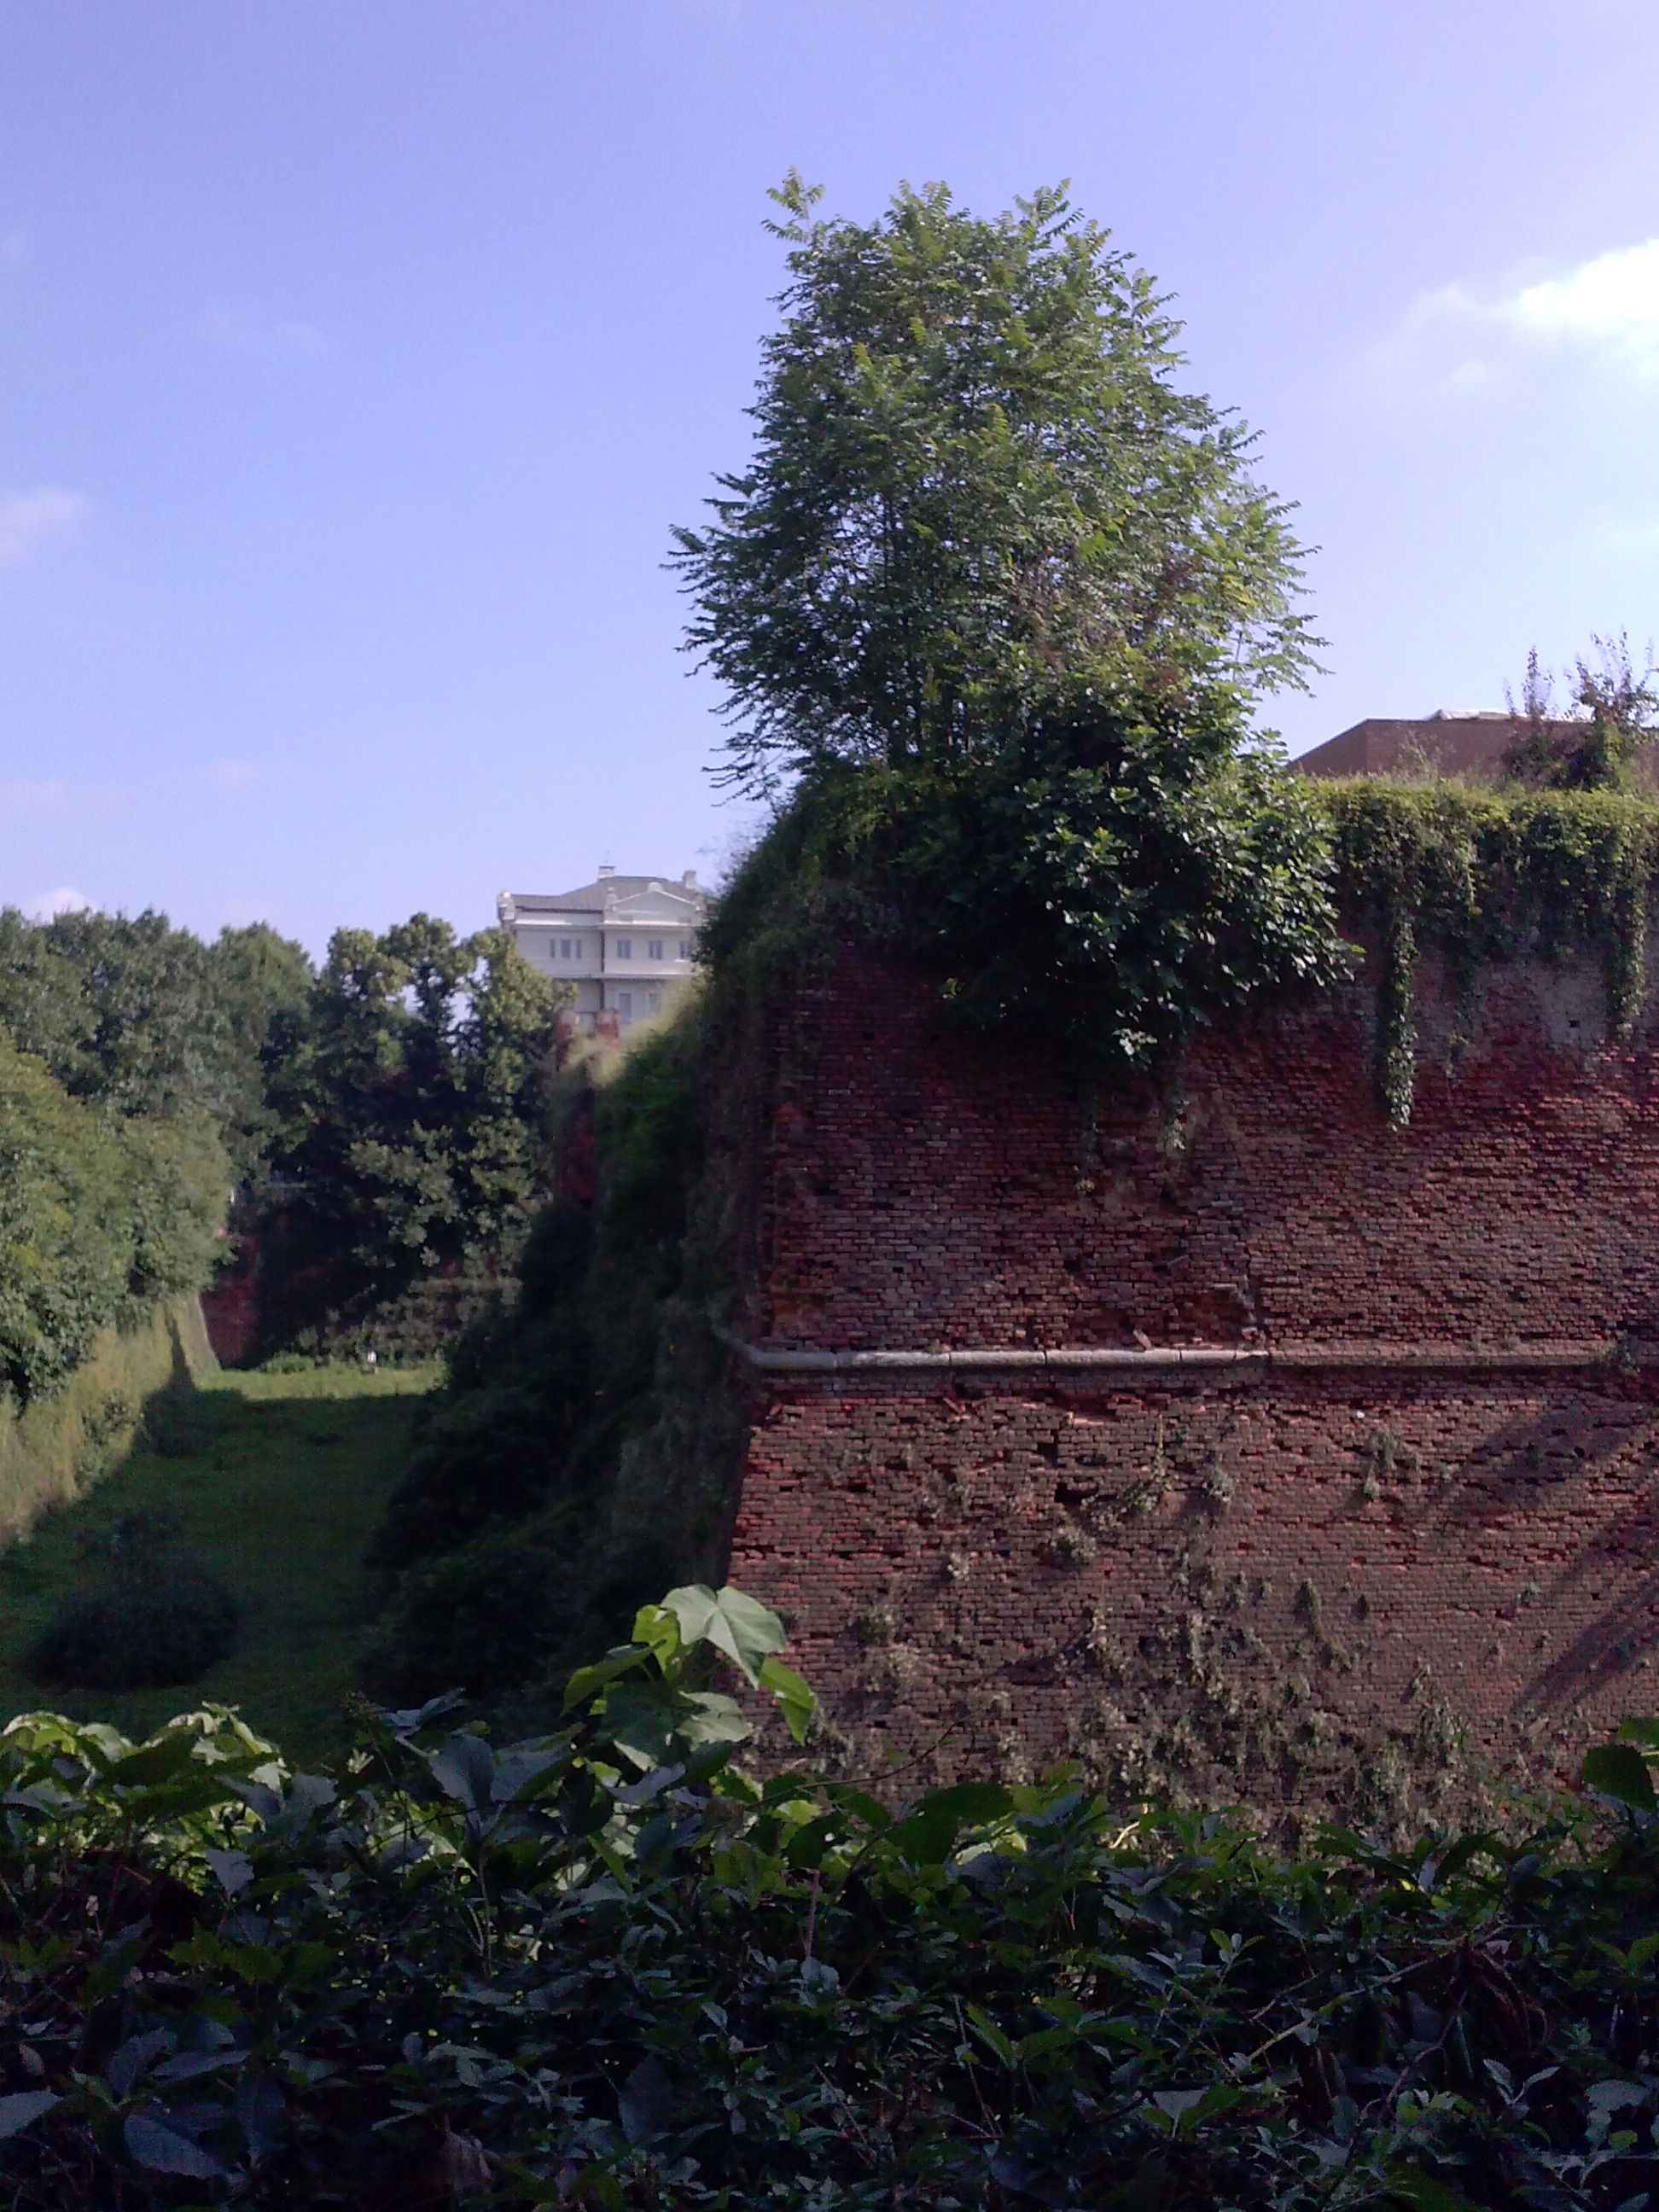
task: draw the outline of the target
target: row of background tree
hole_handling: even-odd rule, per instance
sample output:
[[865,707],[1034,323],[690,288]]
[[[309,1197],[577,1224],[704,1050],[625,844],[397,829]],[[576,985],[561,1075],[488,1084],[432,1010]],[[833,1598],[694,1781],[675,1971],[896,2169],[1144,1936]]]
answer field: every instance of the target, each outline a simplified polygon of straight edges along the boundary
[[541,1194],[545,1094],[560,996],[499,929],[465,938],[424,914],[383,933],[341,929],[318,969],[301,947],[264,925],[226,930],[209,944],[158,915],[68,914],[40,924],[7,908],[0,923],[0,1371],[19,1401],[47,1390],[83,1358],[98,1328],[204,1283],[228,1249],[220,1233],[234,1198],[239,1229],[278,1222],[273,1327],[320,1337],[390,1305],[420,1281],[462,1272],[492,1273],[511,1258]]

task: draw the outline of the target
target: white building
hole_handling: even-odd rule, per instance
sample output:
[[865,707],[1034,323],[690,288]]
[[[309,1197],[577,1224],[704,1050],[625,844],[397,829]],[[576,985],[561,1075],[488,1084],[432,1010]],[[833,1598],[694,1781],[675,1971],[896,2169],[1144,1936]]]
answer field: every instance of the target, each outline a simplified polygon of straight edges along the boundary
[[679,879],[618,875],[612,867],[600,866],[596,882],[557,896],[500,893],[497,904],[501,925],[512,930],[520,951],[538,971],[575,985],[574,1011],[583,1027],[591,1030],[600,1012],[614,1012],[622,1031],[665,1010],[693,973],[696,941],[708,900],[690,870]]

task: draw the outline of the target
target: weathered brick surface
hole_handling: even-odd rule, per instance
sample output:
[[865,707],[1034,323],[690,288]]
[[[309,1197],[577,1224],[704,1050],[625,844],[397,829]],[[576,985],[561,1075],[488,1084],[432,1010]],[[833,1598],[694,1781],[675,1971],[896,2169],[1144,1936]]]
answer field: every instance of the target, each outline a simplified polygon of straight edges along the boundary
[[832,1346],[1077,1343],[1231,1341],[1252,1327],[1273,1338],[1504,1342],[1584,1338],[1659,1324],[1659,1249],[1649,1231],[1659,1186],[1659,1063],[1650,1036],[1611,1054],[1601,1050],[1599,982],[1538,969],[1500,972],[1486,984],[1467,1050],[1447,1050],[1452,1013],[1429,988],[1415,1111],[1408,1129],[1390,1128],[1374,1105],[1368,994],[1356,989],[1237,1032],[1200,1036],[1187,1071],[1187,1106],[1172,1132],[1164,1100],[1146,1091],[1085,1100],[1030,1054],[970,1045],[941,1023],[933,994],[897,971],[849,958],[830,982],[801,996],[784,1049],[795,1074],[780,1100],[757,1333],[776,1342]]
[[[1416,1111],[1408,1129],[1389,1128],[1374,1106],[1368,997],[1358,988],[1196,1045],[1178,1114],[1150,1091],[1085,1100],[1050,1066],[952,1035],[925,983],[851,952],[828,981],[800,994],[780,1033],[777,1110],[762,1182],[749,1334],[775,1348],[903,1348],[1215,1343],[1394,1351],[1397,1365],[1146,1377],[779,1376],[761,1386],[732,1542],[732,1579],[781,1605],[856,1761],[890,1744],[937,1771],[1079,1755],[1133,1782],[1390,1808],[1431,1803],[1463,1729],[1494,1765],[1547,1774],[1614,1713],[1659,1707],[1651,1662],[1659,1602],[1659,1370],[1640,1364],[1641,1339],[1659,1337],[1659,1061],[1650,1023],[1628,1044],[1606,1045],[1595,977],[1515,969],[1490,977],[1463,1039],[1457,1009],[1427,984]],[[1576,1368],[1490,1373],[1411,1360],[1540,1346],[1581,1347]]]

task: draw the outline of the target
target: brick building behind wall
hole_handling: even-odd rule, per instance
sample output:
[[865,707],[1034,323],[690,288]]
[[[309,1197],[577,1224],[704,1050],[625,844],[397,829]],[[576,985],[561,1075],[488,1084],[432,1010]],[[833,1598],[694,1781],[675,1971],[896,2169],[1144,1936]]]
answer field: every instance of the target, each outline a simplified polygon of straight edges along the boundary
[[778,1029],[770,1124],[752,1163],[748,1298],[732,1339],[751,1424],[731,1547],[730,1578],[781,1608],[848,1762],[873,1774],[896,1754],[918,1778],[1076,1759],[1124,1785],[1390,1820],[1449,1805],[1479,1770],[1547,1779],[1620,1712],[1659,1708],[1659,1052],[1651,1014],[1628,1043],[1608,1042],[1596,975],[1535,968],[1491,970],[1472,1011],[1423,979],[1417,1100],[1409,1127],[1389,1127],[1375,1103],[1372,1001],[1360,986],[1195,1042],[1178,1100],[1146,1088],[1088,1092],[1042,1058],[953,1032],[927,982],[848,948],[830,975],[796,991]]

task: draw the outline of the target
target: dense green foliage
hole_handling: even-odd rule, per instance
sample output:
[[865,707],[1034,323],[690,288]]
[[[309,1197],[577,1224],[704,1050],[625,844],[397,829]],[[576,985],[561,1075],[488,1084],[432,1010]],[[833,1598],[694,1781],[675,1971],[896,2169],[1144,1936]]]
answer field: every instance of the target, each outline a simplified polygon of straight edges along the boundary
[[134,918],[87,911],[65,914],[40,926],[9,908],[0,913],[0,1021],[21,1051],[38,1055],[70,1093],[125,1116],[208,1115],[240,1177],[255,1175],[277,1131],[267,1090],[268,1062],[276,1030],[304,1008],[312,982],[311,964],[301,949],[264,925],[225,930],[210,945],[150,911]]
[[1293,611],[1301,560],[1280,505],[1248,477],[1249,431],[1176,385],[1177,331],[1147,276],[1051,190],[994,221],[971,217],[942,186],[902,191],[874,224],[814,218],[815,193],[793,177],[780,192],[790,270],[781,327],[763,342],[754,455],[743,474],[723,478],[709,526],[679,531],[678,564],[697,605],[690,638],[732,696],[729,776],[750,790],[838,763],[942,764],[994,755],[1036,726],[1103,699],[1224,689],[1237,698],[1300,677],[1310,665],[1303,618]]
[[[590,1088],[582,1069],[566,1080],[561,1102],[567,1143],[592,1136],[605,1167],[594,1208],[561,1204],[541,1216],[522,1254],[513,1302],[483,1317],[453,1350],[447,1387],[428,1401],[369,1559],[386,1579],[384,1605],[366,1660],[367,1680],[380,1695],[417,1699],[464,1680],[477,1696],[539,1707],[556,1701],[564,1674],[580,1654],[619,1632],[645,1595],[688,1564],[688,1530],[661,1511],[615,1510],[617,1465],[672,1395],[672,1380],[660,1360],[664,1324],[681,1296],[686,1212],[696,1187],[703,1132],[695,1085],[701,1036],[694,1020],[641,1043],[602,1087]],[[695,1358],[710,1349],[706,1328],[689,1314],[680,1332],[682,1357]]]
[[232,1170],[210,1123],[199,1111],[124,1118],[70,1095],[38,1060],[21,1054],[0,1030],[0,1382],[21,1403],[58,1388],[88,1355],[99,1329],[135,1318],[157,1303],[197,1288],[209,1273],[229,1190]]
[[1659,871],[1659,802],[1614,791],[1479,790],[1441,781],[1419,784],[1357,778],[1318,787],[1317,800],[1333,830],[1340,897],[1365,930],[1373,948],[1379,1011],[1378,1085],[1382,1103],[1393,1120],[1409,1119],[1414,1066],[1414,985],[1419,954],[1431,950],[1443,957],[1454,988],[1468,1000],[1483,963],[1504,959],[1581,960],[1598,969],[1605,982],[1609,1032],[1626,1033],[1645,1001],[1647,939]]
[[958,1010],[977,1020],[1032,1018],[1106,1066],[1142,1068],[1177,1050],[1195,1024],[1275,990],[1333,981],[1344,964],[1326,888],[1329,856],[1308,797],[1249,729],[1255,701],[1311,666],[1287,511],[1248,475],[1249,432],[1176,384],[1178,332],[1147,276],[1051,191],[990,222],[958,210],[944,187],[902,193],[873,225],[815,219],[811,194],[793,178],[782,192],[790,270],[781,326],[763,344],[755,454],[744,475],[725,478],[708,528],[680,531],[678,564],[696,605],[689,639],[728,691],[727,779],[751,793],[793,786],[791,803],[716,925],[714,957],[738,949],[762,882],[801,913],[852,902],[935,967]]
[[853,927],[932,971],[955,1015],[977,1026],[1015,1027],[1109,1074],[1168,1065],[1195,1028],[1276,994],[1332,984],[1347,973],[1351,957],[1338,932],[1327,830],[1315,794],[1267,749],[1241,750],[1236,722],[1149,708],[1035,732],[996,757],[939,771],[842,770],[802,786],[738,872],[708,932],[708,957],[740,962],[781,927],[801,951],[836,925]]
[[[37,926],[9,909],[0,915],[0,1024],[108,1133],[74,1168],[84,1188],[65,1235],[88,1247],[76,1279],[121,1275],[118,1253],[99,1240],[115,1229],[112,1146],[152,1167],[149,1183],[127,1176],[141,1244],[191,1249],[191,1265],[138,1258],[135,1296],[151,1277],[193,1290],[203,1279],[197,1185],[210,1186],[216,1227],[233,1182],[243,1186],[243,1225],[266,1223],[273,1176],[283,1217],[269,1267],[270,1320],[277,1339],[378,1308],[424,1278],[470,1267],[486,1278],[509,1261],[542,1194],[544,1092],[558,995],[499,930],[459,940],[449,926],[422,915],[382,935],[342,930],[320,974],[299,948],[262,925],[224,931],[210,945],[156,915],[70,914]],[[108,1319],[111,1297],[65,1292],[66,1304]],[[82,1355],[86,1328],[62,1336],[68,1366]],[[68,1115],[60,1129],[92,1133],[94,1119]],[[36,1119],[47,1111],[46,1091],[32,1089]]]
[[1395,1856],[1338,1832],[1300,1861],[1272,1858],[1220,1819],[1124,1818],[1061,1778],[1017,1789],[969,1782],[903,1803],[795,1767],[758,1786],[729,1764],[747,1729],[736,1705],[706,1686],[716,1650],[801,1729],[811,1697],[778,1659],[778,1623],[738,1593],[685,1587],[640,1613],[634,1640],[572,1680],[562,1726],[504,1749],[433,1710],[366,1717],[363,1751],[340,1781],[288,1774],[272,1748],[219,1710],[187,1717],[136,1748],[108,1730],[33,1716],[2,1737],[0,2123],[13,2204],[33,2208],[544,2203],[841,2212],[842,2208],[1637,2208],[1649,2201],[1659,2120],[1659,1821],[1637,1742],[1607,1747],[1588,1769],[1601,1804],[1556,1809],[1526,1838],[1437,1838]]
[[363,930],[337,931],[301,1012],[285,1025],[269,1069],[270,1094],[284,1130],[272,1157],[285,1176],[290,1272],[311,1271],[310,1317],[377,1305],[421,1279],[477,1255],[489,1266],[510,1265],[543,1192],[545,1096],[561,993],[526,963],[508,933],[496,928],[460,939],[447,924],[421,914],[378,937]]
[[57,1389],[87,1356],[100,1328],[132,1322],[157,1304],[202,1287],[224,1249],[219,1237],[234,1182],[254,1170],[276,1126],[265,1094],[264,1058],[276,1019],[301,1001],[310,977],[304,954],[264,927],[225,932],[210,946],[153,913],[129,918],[76,912],[37,926],[9,908],[0,914],[0,1379],[20,1402]]

